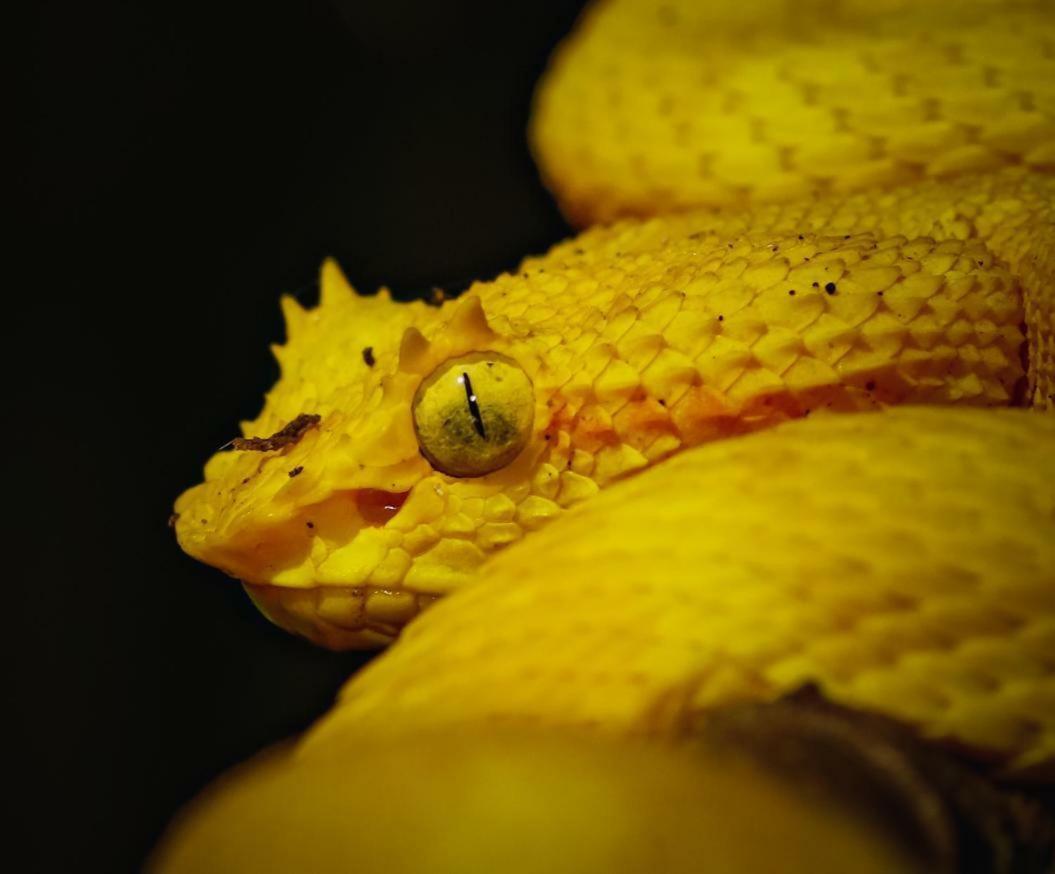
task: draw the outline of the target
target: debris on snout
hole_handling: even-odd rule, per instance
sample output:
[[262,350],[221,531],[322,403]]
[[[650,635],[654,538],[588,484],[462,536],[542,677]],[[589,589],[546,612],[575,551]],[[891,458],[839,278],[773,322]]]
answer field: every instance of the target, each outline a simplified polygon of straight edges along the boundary
[[236,450],[247,451],[272,451],[295,445],[309,429],[316,426],[321,419],[320,415],[302,413],[278,431],[269,437],[260,437],[236,438],[232,440],[230,445]]

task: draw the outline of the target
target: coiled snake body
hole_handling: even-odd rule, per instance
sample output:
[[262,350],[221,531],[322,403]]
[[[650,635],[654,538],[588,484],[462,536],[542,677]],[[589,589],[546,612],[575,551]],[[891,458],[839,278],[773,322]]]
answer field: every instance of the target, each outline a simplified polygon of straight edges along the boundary
[[609,735],[675,736],[692,716],[732,702],[771,700],[808,683],[836,703],[889,716],[924,737],[951,743],[1006,776],[1052,780],[1055,739],[1055,419],[1055,333],[1055,18],[1045,2],[676,2],[608,1],[590,10],[555,58],[539,92],[531,137],[545,177],[571,219],[603,224],[438,308],[354,295],[332,263],[324,268],[321,306],[307,313],[287,302],[288,343],[277,350],[283,376],[248,435],[276,434],[210,460],[205,481],[179,499],[177,532],[184,549],[238,577],[272,619],[334,648],[382,643],[436,597],[458,590],[415,620],[392,648],[349,682],[338,703],[297,748],[299,761],[323,760],[351,737],[410,737],[432,728],[507,725],[564,727]]

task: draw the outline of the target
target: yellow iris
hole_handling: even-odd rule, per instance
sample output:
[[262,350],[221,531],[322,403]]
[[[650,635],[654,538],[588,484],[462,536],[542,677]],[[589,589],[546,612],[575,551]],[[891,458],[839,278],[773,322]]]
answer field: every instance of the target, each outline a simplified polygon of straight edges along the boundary
[[441,365],[421,383],[414,397],[413,413],[416,432],[422,453],[436,469],[455,477],[474,477],[484,475],[507,465],[521,452],[530,437],[534,411],[534,394],[531,380],[517,363],[496,353],[480,352],[454,358]]

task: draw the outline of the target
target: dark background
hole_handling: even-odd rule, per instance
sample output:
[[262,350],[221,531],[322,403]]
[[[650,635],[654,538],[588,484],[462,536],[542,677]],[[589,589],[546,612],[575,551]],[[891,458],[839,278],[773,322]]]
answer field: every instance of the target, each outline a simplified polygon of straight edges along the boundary
[[220,771],[310,724],[364,657],[319,651],[268,625],[233,581],[181,555],[165,522],[176,494],[197,480],[203,461],[256,412],[277,371],[266,347],[283,336],[277,297],[288,290],[313,303],[318,264],[333,253],[361,291],[386,283],[404,298],[493,275],[569,233],[536,176],[524,139],[531,91],[550,50],[572,24],[580,2],[300,2],[278,3],[76,2],[38,2],[28,32],[24,88],[29,122],[16,127],[30,148],[12,174],[32,240],[13,254],[30,267],[25,280],[6,290],[8,511],[19,517],[5,572],[8,707],[17,737],[7,748],[19,783],[8,790],[22,818],[15,839],[24,871],[136,870],[171,814]]

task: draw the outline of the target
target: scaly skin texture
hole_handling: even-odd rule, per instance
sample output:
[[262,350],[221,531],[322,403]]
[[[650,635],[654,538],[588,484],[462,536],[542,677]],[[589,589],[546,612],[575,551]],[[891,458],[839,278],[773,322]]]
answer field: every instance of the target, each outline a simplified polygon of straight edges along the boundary
[[[1011,168],[1001,173],[725,214],[703,211],[592,230],[438,308],[355,295],[332,262],[323,268],[321,304],[307,313],[287,297],[288,343],[275,349],[283,371],[259,418],[243,426],[244,434],[268,436],[303,412],[323,417],[295,445],[271,452],[221,451],[207,464],[205,481],[178,499],[177,535],[185,550],[245,581],[256,602],[277,622],[329,647],[370,646],[388,641],[422,606],[466,581],[490,552],[515,541],[612,482],[689,446],[773,425],[810,412],[870,410],[901,403],[1002,405],[1031,398],[1043,405],[1051,395],[1055,178]],[[529,444],[512,464],[486,476],[460,479],[433,469],[420,453],[409,406],[419,383],[452,356],[491,350],[519,363],[534,384],[535,412]],[[1029,338],[1028,371],[1023,367],[1024,321]]]
[[692,713],[745,699],[769,700],[813,681],[832,701],[896,718],[928,738],[948,741],[1018,776],[1051,779],[1055,760],[1055,495],[1050,478],[1055,452],[1055,418],[1027,411],[948,410],[910,407],[876,414],[815,417],[689,451],[617,486],[487,563],[478,581],[416,619],[395,646],[349,681],[337,706],[305,739],[300,754],[310,758],[352,734],[396,736],[431,728],[515,724],[670,737]]
[[1055,21],[1048,0],[711,0],[666,0],[662,3],[610,0],[592,5],[574,33],[559,50],[539,90],[531,133],[536,156],[544,175],[568,216],[581,225],[628,215],[651,215],[702,205],[741,207],[762,201],[800,199],[819,192],[890,188],[1016,164],[1049,171],[1055,164]]
[[[295,445],[271,453],[229,452],[210,460],[205,481],[179,499],[177,533],[187,551],[247,581],[249,591],[274,620],[331,647],[380,644],[435,596],[460,589],[413,622],[396,645],[348,683],[338,704],[281,763],[243,774],[176,828],[161,864],[165,872],[271,864],[281,870],[398,867],[420,824],[473,823],[462,852],[497,847],[497,858],[455,869],[513,867],[524,858],[519,838],[479,840],[480,818],[512,798],[573,824],[579,792],[601,785],[607,798],[628,788],[649,817],[698,763],[675,745],[725,704],[775,699],[810,682],[833,702],[886,716],[981,760],[1006,777],[1055,780],[1055,417],[1028,410],[949,409],[949,405],[1055,407],[1055,28],[1049,4],[1036,0],[716,0],[710,3],[610,0],[591,9],[542,82],[531,136],[546,177],[573,220],[661,215],[593,229],[438,309],[355,296],[331,263],[324,267],[322,304],[307,314],[287,300],[288,343],[277,349],[283,376],[245,435],[268,436],[304,412],[322,417]],[[418,451],[410,407],[418,386],[451,357],[491,351],[519,364],[533,384],[535,408],[527,447],[511,465],[480,478],[458,479],[434,470]],[[574,780],[556,790],[535,769],[562,757],[535,744],[491,746],[502,724],[616,736],[619,778],[585,745],[568,748]],[[463,771],[531,766],[470,798],[477,807],[464,819],[446,808]],[[557,838],[557,861],[627,832],[619,813],[615,832],[589,831],[597,816]],[[458,777],[432,782],[433,736],[454,756]],[[667,763],[643,762],[627,735],[659,738]],[[722,789],[724,758],[715,767],[720,792],[759,793],[767,782],[742,775]],[[789,812],[761,813],[761,847],[784,821]],[[764,871],[805,856],[763,852]],[[265,852],[243,834],[247,821],[270,838]],[[455,858],[435,852],[409,870]],[[663,832],[663,847],[689,846]]]

